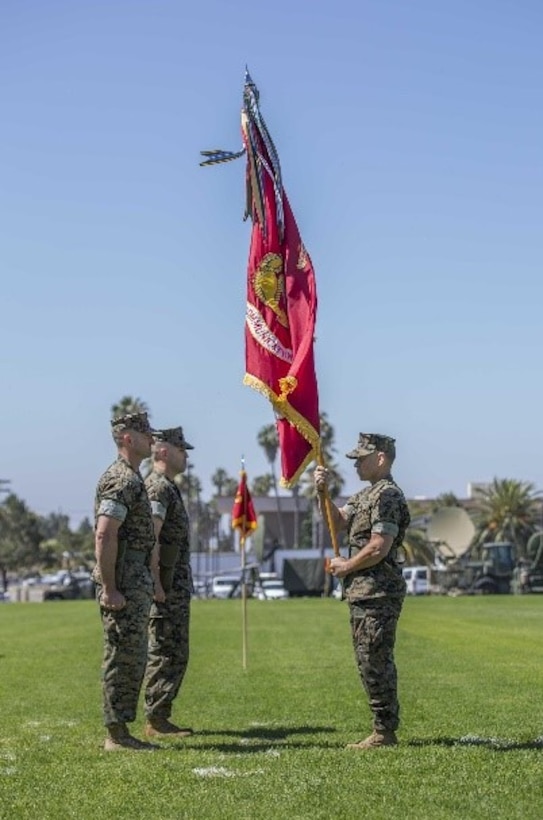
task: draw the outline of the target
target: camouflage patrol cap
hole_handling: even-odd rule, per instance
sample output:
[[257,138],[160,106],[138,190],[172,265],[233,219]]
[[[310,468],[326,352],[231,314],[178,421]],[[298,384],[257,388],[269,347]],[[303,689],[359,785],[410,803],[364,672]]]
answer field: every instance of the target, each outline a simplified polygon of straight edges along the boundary
[[361,456],[368,455],[374,452],[382,452],[390,455],[395,456],[395,439],[386,435],[376,434],[360,433],[356,448],[345,455],[349,458],[355,459]]
[[180,425],[179,427],[159,430],[154,431],[154,437],[157,442],[166,442],[186,450],[195,448],[187,442],[184,436],[183,429]]
[[140,413],[131,413],[120,416],[111,420],[111,427],[113,433],[125,431],[132,431],[144,433],[154,433],[149,422],[147,412],[142,412]]

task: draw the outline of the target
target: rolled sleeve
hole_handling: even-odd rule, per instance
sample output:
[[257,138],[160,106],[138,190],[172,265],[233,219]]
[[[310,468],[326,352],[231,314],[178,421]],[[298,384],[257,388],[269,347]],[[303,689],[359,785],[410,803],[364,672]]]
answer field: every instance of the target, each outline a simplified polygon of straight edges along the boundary
[[126,518],[129,509],[123,504],[115,500],[109,499],[103,499],[98,506],[97,516],[101,516],[101,515],[116,519],[122,523]]
[[151,500],[151,505],[152,515],[164,521],[166,517],[167,510],[165,506],[159,501],[155,500]]
[[396,488],[391,488],[385,490],[380,496],[377,503],[372,510],[371,523],[371,531],[396,538],[399,533],[403,514],[403,498]]
[[373,524],[371,529],[372,533],[377,533],[383,535],[388,535],[394,538],[398,535],[399,531],[398,525],[392,522],[382,521],[378,521]]

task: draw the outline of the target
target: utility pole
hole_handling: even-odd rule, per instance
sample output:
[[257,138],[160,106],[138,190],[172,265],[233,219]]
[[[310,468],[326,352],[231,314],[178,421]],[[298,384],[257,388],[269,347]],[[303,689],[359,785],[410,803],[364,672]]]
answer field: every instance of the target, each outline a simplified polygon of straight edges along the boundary
[[[0,479],[0,493],[10,493],[9,486],[12,482],[8,479]],[[8,587],[7,576],[7,570],[5,566],[2,566],[2,585],[4,593],[6,592]]]
[[294,542],[293,546],[295,550],[299,548],[300,533],[299,520],[299,496],[300,488],[298,483],[291,488],[292,495],[294,499]]

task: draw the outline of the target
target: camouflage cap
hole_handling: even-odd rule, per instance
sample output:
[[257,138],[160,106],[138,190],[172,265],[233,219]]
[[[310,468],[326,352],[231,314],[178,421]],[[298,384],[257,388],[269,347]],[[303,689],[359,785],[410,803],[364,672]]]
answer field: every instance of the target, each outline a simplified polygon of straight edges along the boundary
[[139,413],[131,413],[112,419],[111,424],[112,432],[130,431],[128,430],[144,433],[151,433],[155,432],[151,428],[146,411]]
[[195,448],[187,442],[184,436],[183,429],[180,425],[179,427],[159,430],[154,431],[154,436],[155,440],[169,443],[174,446],[182,448],[186,450]]
[[360,433],[356,448],[345,455],[349,458],[355,459],[361,456],[368,455],[376,451],[385,453],[395,455],[395,439],[386,435],[376,434]]

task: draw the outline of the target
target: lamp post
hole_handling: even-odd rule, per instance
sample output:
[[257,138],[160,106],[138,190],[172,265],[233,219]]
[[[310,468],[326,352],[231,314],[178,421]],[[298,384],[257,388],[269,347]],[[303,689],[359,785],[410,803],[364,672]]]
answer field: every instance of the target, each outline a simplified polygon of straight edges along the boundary
[[262,445],[270,465],[272,480],[276,502],[279,537],[283,547],[287,546],[286,542],[281,505],[275,469],[275,463],[278,447],[278,443],[272,442],[264,442]]
[[300,489],[298,483],[291,488],[292,495],[294,499],[294,542],[293,546],[295,550],[299,548],[299,493]]

